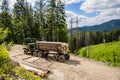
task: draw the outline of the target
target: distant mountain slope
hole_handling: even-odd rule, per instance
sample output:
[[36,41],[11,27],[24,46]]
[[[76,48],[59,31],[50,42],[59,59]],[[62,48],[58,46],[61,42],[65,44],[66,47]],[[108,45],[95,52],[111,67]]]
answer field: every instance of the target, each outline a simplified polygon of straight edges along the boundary
[[[112,20],[101,24],[99,25],[89,26],[79,27],[78,30],[83,32],[84,31],[89,31],[87,30],[94,31],[107,32],[112,30],[119,29],[120,29],[120,19],[115,19],[117,20]],[[74,31],[77,29],[75,28],[72,29]],[[70,30],[71,29],[68,30],[69,32]]]

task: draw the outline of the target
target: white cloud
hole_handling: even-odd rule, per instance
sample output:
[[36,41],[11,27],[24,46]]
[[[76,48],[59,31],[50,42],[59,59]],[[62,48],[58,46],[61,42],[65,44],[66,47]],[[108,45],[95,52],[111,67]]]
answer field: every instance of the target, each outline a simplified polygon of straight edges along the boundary
[[[92,13],[90,14],[94,13],[98,13],[98,15],[94,17],[88,17],[84,16],[83,18],[86,18],[84,19],[82,21],[81,20],[79,24],[82,24],[79,26],[86,25],[93,25],[100,24],[104,22],[106,22],[113,19],[120,19],[120,0],[85,0],[81,6],[80,5],[80,9],[86,12],[87,13]],[[80,16],[82,15],[77,15],[74,13],[73,15],[73,13],[69,11],[69,15],[72,14],[70,15]],[[68,21],[67,23],[69,24]],[[69,19],[68,17],[67,19]]]
[[72,22],[73,27],[76,27],[76,20],[78,16],[79,26],[85,26],[83,25],[87,23],[86,22],[88,19],[88,17],[81,15],[79,15],[71,11],[65,11],[67,18],[66,16],[66,21],[68,25],[68,28],[70,28],[71,23],[70,22],[72,17],[73,24]]
[[8,0],[9,5],[10,6],[8,7],[13,9],[14,5],[16,2],[16,0]]
[[[10,10],[11,9],[13,9],[14,5],[16,2],[16,0],[8,0]],[[27,0],[28,3],[32,5],[32,8],[35,4],[35,1],[37,0]],[[3,0],[0,0],[0,5],[1,5]]]
[[60,1],[65,2],[66,6],[67,5],[74,3],[78,3],[82,1],[85,1],[83,0],[62,0]]
[[35,2],[38,0],[27,0],[28,3],[32,5],[33,8],[35,6]]
[[81,5],[80,9],[85,11],[86,12],[90,13],[91,12],[101,12],[102,10],[114,8],[115,9],[116,8],[120,8],[120,0],[85,0],[83,4]]
[[[70,28],[70,21],[72,17],[74,21],[73,22],[73,27],[76,27],[76,21],[75,23],[76,19],[76,16],[80,17],[79,18],[79,26],[90,25],[88,26],[100,24],[108,21],[114,19],[120,19],[120,0],[72,0],[67,2],[67,0],[66,0],[66,4],[77,3],[77,1],[83,1],[82,6],[81,4],[80,9],[84,11],[86,13],[90,13],[90,14],[94,13],[98,13],[98,15],[94,17],[88,17],[83,15],[79,15],[71,11],[66,11],[66,17],[67,15],[66,21],[67,19],[68,28]],[[74,1],[76,2],[73,2]]]
[[100,12],[97,16],[93,17],[87,17],[83,15],[79,15],[71,11],[66,11],[66,17],[67,15],[66,21],[67,19],[68,28],[70,28],[70,21],[72,17],[73,21],[73,27],[76,27],[76,21],[75,23],[76,19],[76,16],[80,17],[79,18],[79,27],[88,25],[88,26],[100,24],[114,19],[120,19],[120,8],[117,8],[113,9],[106,9],[101,11],[103,12]]

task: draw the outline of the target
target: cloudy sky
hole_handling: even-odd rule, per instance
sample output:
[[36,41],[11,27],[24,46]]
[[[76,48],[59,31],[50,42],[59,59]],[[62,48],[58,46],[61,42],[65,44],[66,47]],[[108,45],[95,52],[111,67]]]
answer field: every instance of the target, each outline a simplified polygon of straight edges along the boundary
[[[64,2],[65,2],[65,12],[67,17],[66,18],[68,26],[68,28],[70,27],[70,23],[71,17],[74,21],[73,22],[73,26],[76,27],[75,21],[76,23],[76,17],[80,18],[79,19],[79,27],[87,25],[92,25],[101,24],[101,23],[109,21],[113,19],[120,19],[120,0],[60,0]],[[9,0],[10,5],[8,6],[11,8],[13,8],[13,6],[16,1],[17,0]],[[31,4],[32,4],[32,6],[36,5],[34,4],[36,0],[26,0]],[[0,4],[2,1],[3,0],[0,0]]]
[[[66,20],[67,18],[67,22],[70,27],[69,23],[70,25],[70,19],[73,18],[75,20],[75,19],[77,15],[79,18],[79,26],[82,27],[80,26],[90,25],[94,25],[103,23],[113,19],[120,19],[120,0],[64,0],[66,3],[65,9],[67,17]],[[74,24],[73,24],[74,26],[75,28],[75,24]],[[74,20],[74,23],[76,23],[75,22]]]

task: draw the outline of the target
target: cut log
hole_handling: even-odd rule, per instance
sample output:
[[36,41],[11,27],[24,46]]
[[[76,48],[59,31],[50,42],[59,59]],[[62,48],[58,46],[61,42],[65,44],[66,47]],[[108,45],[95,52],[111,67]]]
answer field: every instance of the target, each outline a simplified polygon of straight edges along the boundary
[[10,57],[12,62],[13,62],[13,64],[24,67],[26,70],[31,71],[38,75],[42,77],[45,77],[50,71],[50,69],[44,67],[44,68],[33,64],[25,61],[21,60],[18,61],[15,57]]
[[29,64],[27,63],[24,62],[20,63],[20,66],[24,67],[25,69],[33,72],[38,75],[42,77],[44,77],[51,71],[40,68],[37,67],[32,65],[33,64]]

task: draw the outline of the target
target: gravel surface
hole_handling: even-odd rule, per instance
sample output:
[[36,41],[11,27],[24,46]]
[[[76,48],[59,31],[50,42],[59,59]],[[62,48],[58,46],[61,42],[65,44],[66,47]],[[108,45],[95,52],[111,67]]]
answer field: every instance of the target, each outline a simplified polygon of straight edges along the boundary
[[[48,64],[48,65],[53,62],[55,62],[50,66],[51,72],[46,78],[43,79],[48,80],[120,80],[120,68],[116,67],[112,67],[108,66],[101,62],[93,61],[95,60],[90,60],[85,58],[81,58],[75,55],[70,55],[70,60],[63,62],[65,63],[59,63],[61,62],[54,61],[50,59],[46,60],[42,58],[38,59],[37,58],[36,61],[37,64]],[[9,51],[10,56],[13,56],[21,54],[24,56],[26,55],[24,54],[23,53],[23,46],[19,45],[15,45],[17,46],[14,46],[10,52]],[[35,60],[34,56],[33,58],[32,56],[31,60],[29,58],[29,61],[33,61],[34,60]],[[23,57],[19,57],[18,60],[21,58]]]

